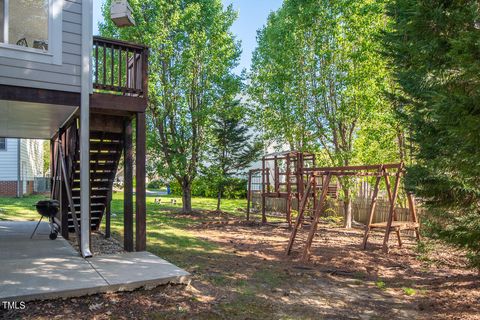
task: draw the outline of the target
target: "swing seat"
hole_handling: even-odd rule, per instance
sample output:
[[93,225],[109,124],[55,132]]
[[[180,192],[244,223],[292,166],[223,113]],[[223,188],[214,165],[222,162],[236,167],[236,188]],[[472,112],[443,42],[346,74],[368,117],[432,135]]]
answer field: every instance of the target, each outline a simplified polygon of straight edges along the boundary
[[[416,222],[406,221],[393,221],[390,230],[396,230],[394,231],[405,230],[414,230],[418,228],[419,228],[420,224]],[[386,229],[387,227],[387,222],[381,222],[379,223],[373,223],[369,225],[370,229]]]

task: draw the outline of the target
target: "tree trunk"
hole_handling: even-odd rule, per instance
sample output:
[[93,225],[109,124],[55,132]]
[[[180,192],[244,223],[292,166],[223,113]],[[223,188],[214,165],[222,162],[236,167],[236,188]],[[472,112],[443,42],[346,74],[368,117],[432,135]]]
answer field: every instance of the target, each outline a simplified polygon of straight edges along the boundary
[[224,188],[222,184],[219,188],[217,196],[217,212],[220,212],[221,206],[221,200]]
[[216,211],[219,212],[220,212],[221,202],[221,191],[218,191],[217,198],[217,207]]
[[191,196],[191,183],[184,178],[184,180],[182,184],[182,197],[183,213],[188,213],[186,214],[192,213]]
[[347,187],[344,191],[345,198],[344,201],[344,228],[348,229],[352,228],[352,222],[353,218],[352,213],[352,201],[350,196],[350,192]]

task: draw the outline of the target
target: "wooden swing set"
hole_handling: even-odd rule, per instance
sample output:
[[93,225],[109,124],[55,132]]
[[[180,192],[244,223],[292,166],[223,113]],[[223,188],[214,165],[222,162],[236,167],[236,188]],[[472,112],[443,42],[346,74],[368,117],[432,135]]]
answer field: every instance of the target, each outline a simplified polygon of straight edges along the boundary
[[[302,260],[308,260],[310,256],[310,252],[313,240],[318,226],[319,220],[326,208],[329,189],[328,187],[334,177],[375,177],[375,183],[370,202],[369,214],[362,245],[363,249],[366,249],[368,238],[372,230],[377,229],[385,229],[385,234],[383,244],[383,251],[387,253],[389,249],[388,244],[391,232],[396,232],[399,246],[402,246],[402,242],[400,232],[404,230],[414,230],[417,240],[420,240],[419,225],[413,194],[407,193],[409,212],[411,221],[398,221],[395,206],[399,193],[400,182],[405,172],[403,163],[389,164],[358,166],[334,167],[302,168],[304,174],[308,176],[306,187],[303,191],[299,205],[297,217],[289,239],[286,251],[286,255],[290,255],[299,230],[306,221],[305,216],[307,205],[310,201],[313,201],[313,209],[310,218],[310,229],[303,248]],[[382,178],[384,179],[389,203],[389,209],[387,221],[378,223],[373,223],[378,195]],[[395,176],[395,181],[392,186],[389,176]],[[318,181],[321,181],[321,186],[318,188]],[[320,196],[316,197],[318,189]]]

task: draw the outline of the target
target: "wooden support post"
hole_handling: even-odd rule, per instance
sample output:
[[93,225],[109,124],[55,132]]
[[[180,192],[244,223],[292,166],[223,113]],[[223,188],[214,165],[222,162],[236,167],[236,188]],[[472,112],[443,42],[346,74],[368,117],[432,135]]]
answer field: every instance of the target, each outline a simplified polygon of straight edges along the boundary
[[55,200],[54,189],[55,191],[54,183],[56,183],[55,179],[57,174],[56,172],[55,157],[56,153],[55,142],[52,138],[52,140],[50,140],[50,173],[51,175],[50,179],[50,183],[51,189],[50,187],[51,194],[51,198]]
[[299,152],[298,151],[296,155],[297,157],[297,169],[296,167],[297,173],[296,171],[297,177],[297,191],[301,197],[302,194],[303,195],[305,187],[304,181],[303,170],[303,154]]
[[[66,194],[68,201],[68,205],[72,214],[73,222],[75,230],[77,237],[77,243],[81,251],[83,252],[83,250],[90,251],[90,248],[86,248],[82,247],[81,234],[80,235],[81,229],[81,224],[80,226],[77,219],[75,207],[70,186],[68,182],[68,178],[66,166],[65,158],[64,154],[62,150],[61,141],[58,144],[58,158],[57,163],[58,161],[61,171],[61,178],[63,182],[63,186],[64,186],[66,190]],[[90,228],[88,224],[87,229],[90,233]],[[61,183],[60,188],[63,189],[62,185]],[[88,220],[90,222],[90,216]]]
[[267,193],[270,193],[271,189],[270,178],[270,168],[268,168],[270,167],[266,168],[266,176],[267,186],[266,184]]
[[[313,203],[312,207],[313,209],[312,213],[313,212],[316,210],[318,204],[317,194],[317,178],[315,177],[313,182],[312,189],[313,195],[312,193]],[[323,180],[323,177],[322,178]]]
[[146,167],[146,117],[145,113],[137,113],[136,116],[136,251],[146,251]]
[[383,169],[383,167],[382,166],[379,170],[379,175],[376,179],[375,186],[373,191],[371,203],[369,212],[369,216],[366,227],[365,228],[365,233],[363,241],[363,249],[365,250],[366,248],[369,235],[371,228],[370,230],[370,225],[372,224],[378,195],[379,187],[381,181],[382,175],[386,174],[385,173]]
[[248,174],[247,194],[247,203],[246,220],[249,221],[250,219],[250,209],[251,199],[251,195],[252,189],[251,191],[252,175],[252,170],[250,170]]
[[286,175],[285,175],[287,190],[286,209],[286,219],[289,225],[289,227],[291,227],[292,221],[291,209],[292,205],[292,200],[291,181],[290,177],[291,173],[291,164],[289,155],[287,155],[286,158]]
[[[411,216],[412,222],[417,224],[419,223],[416,209],[415,200],[413,194],[409,192],[407,195],[408,198],[409,210]],[[420,241],[421,239],[420,231],[418,226],[414,229],[417,241]]]
[[134,247],[133,230],[133,154],[132,131],[132,123],[131,119],[125,120],[124,129],[124,249],[129,252],[133,251]]
[[[60,218],[61,224],[60,228],[61,230],[61,234],[64,239],[69,239],[68,220],[68,205],[69,207],[68,199],[66,193],[66,188],[62,182],[62,173],[60,163],[60,150],[58,146],[59,144],[54,142],[54,151],[56,156],[54,158],[55,166],[55,170],[54,179],[55,186],[53,190],[54,193],[52,198],[57,199],[60,203]],[[63,132],[59,130],[59,139],[62,139]],[[72,210],[72,218],[77,216]]]
[[398,229],[395,229],[395,231],[396,233],[399,246],[400,247],[402,247],[402,242],[400,233],[400,229],[396,228]]
[[262,223],[266,224],[265,223],[267,222],[266,215],[266,174],[267,174],[265,161],[266,161],[264,157],[262,160]]
[[274,184],[275,192],[277,193],[277,197],[279,197],[280,191],[279,174],[278,159],[276,155],[275,154],[274,161]]
[[395,204],[397,199],[399,186],[402,172],[403,168],[403,164],[399,164],[396,176],[396,180],[394,185],[393,194],[391,194],[390,183],[388,175],[385,176],[390,203],[390,207],[385,234],[383,245],[383,251],[387,254],[389,249],[388,246],[388,241],[389,239],[395,212]]
[[328,187],[324,187],[329,185],[331,178],[331,173],[327,173],[324,186],[322,188],[322,192],[319,204],[315,211],[314,218],[312,222],[311,227],[305,246],[302,258],[302,260],[307,261],[310,255],[310,250],[315,234],[317,230],[318,222],[321,215],[325,206],[328,192]]
[[300,204],[299,203],[298,213],[294,227],[290,236],[289,242],[287,246],[286,255],[289,255],[293,246],[298,230],[300,226],[303,221],[303,219],[305,208],[308,202],[309,197],[308,194],[310,191],[312,187],[313,182],[315,179],[315,175],[314,177],[313,173],[309,179],[307,186],[306,191],[302,197]]
[[106,219],[105,220],[105,238],[107,239],[111,237],[111,202],[112,198],[111,191],[109,191],[107,198],[107,200],[105,212]]

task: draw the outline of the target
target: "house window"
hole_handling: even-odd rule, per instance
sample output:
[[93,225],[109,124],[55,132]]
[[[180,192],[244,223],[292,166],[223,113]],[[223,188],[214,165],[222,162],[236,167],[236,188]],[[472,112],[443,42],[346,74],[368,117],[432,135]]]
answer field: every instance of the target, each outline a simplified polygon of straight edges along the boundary
[[0,29],[1,33],[0,38],[1,42],[12,45],[31,48],[46,52],[48,51],[49,29],[49,0],[0,0],[0,21],[1,25]]
[[5,151],[6,149],[6,138],[0,138],[0,151]]

